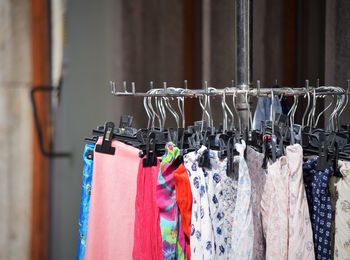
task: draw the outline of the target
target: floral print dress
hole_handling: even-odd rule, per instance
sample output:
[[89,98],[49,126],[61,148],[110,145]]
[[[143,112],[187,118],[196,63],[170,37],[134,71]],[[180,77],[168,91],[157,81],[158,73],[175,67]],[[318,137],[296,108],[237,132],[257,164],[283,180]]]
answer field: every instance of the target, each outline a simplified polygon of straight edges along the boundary
[[326,260],[331,259],[332,255],[331,244],[331,238],[332,212],[331,195],[329,189],[329,182],[334,170],[332,167],[322,170],[317,170],[317,163],[318,159],[311,159],[303,163],[303,175],[309,209],[311,219],[313,234],[315,256],[317,260]]
[[239,168],[239,172],[237,194],[237,201],[235,206],[233,218],[232,235],[232,254],[230,255],[230,259],[235,259],[248,260],[253,259],[254,231],[251,198],[251,181],[247,164],[244,158],[244,153],[246,145],[243,139],[241,144],[237,143],[235,145],[236,150],[239,152],[238,162]]
[[207,195],[208,191],[208,186],[205,178],[208,176],[199,165],[199,160],[203,153],[207,148],[203,146],[196,152],[190,152],[184,156],[184,164],[188,172],[190,181],[193,201],[192,208],[191,235],[190,238],[191,258],[198,260],[211,260],[215,259],[215,240],[210,212],[209,200]]

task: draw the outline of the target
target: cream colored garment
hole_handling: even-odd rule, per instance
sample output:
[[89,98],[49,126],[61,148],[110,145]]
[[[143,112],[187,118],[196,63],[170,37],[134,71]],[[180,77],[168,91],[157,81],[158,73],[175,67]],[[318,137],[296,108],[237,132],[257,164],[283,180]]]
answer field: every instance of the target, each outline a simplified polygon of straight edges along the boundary
[[261,207],[263,230],[266,242],[266,260],[276,260],[274,259],[284,260],[288,260],[288,169],[288,163],[287,158],[284,156],[268,166],[268,172],[261,203]]
[[252,190],[251,199],[253,216],[254,232],[253,260],[265,260],[265,242],[263,234],[262,226],[261,211],[261,199],[262,195],[266,177],[266,170],[262,168],[263,161],[264,155],[256,151],[252,148],[248,146],[247,149],[247,163],[251,180]]
[[334,259],[339,260],[350,260],[350,162],[340,161],[338,163],[343,178],[340,178],[335,185],[337,191],[338,199],[336,203],[335,226],[335,244]]
[[302,147],[298,144],[286,147],[286,156],[288,160],[289,170],[289,218],[288,259],[308,260],[315,259],[312,228],[310,218],[303,178],[303,172],[302,168],[303,160],[303,154]]
[[315,259],[314,251],[313,236],[309,212],[303,180],[303,172],[302,168],[303,158],[303,154],[302,147],[297,144],[286,147],[286,155],[279,158],[276,162],[269,165],[264,190],[262,197],[261,206],[262,219],[264,235],[266,240],[266,259],[312,260]]

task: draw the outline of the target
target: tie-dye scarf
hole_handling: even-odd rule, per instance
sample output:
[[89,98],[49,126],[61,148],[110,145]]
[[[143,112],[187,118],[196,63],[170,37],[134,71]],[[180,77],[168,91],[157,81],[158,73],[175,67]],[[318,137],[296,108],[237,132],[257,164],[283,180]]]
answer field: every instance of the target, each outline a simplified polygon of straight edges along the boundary
[[157,193],[157,204],[160,210],[160,225],[162,237],[162,251],[164,260],[185,259],[186,244],[184,238],[179,216],[179,211],[176,202],[176,197],[175,182],[173,172],[176,170],[177,166],[174,162],[180,154],[180,150],[174,144],[170,142],[166,144],[165,154],[163,155],[158,176]]

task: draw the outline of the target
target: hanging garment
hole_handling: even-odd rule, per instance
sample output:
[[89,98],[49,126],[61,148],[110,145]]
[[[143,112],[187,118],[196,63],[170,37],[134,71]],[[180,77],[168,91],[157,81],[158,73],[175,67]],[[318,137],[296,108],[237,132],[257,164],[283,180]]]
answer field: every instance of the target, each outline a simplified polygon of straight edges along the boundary
[[184,233],[186,242],[187,252],[186,258],[190,260],[190,232],[191,226],[192,204],[192,196],[191,187],[187,171],[187,170],[182,162],[179,167],[173,172],[175,183],[176,197],[176,201],[180,212],[181,220],[181,226]]
[[[134,235],[135,204],[138,168],[140,158],[138,149],[115,140],[113,140],[112,145],[115,149],[115,155],[112,155],[95,152],[94,157],[93,174],[90,210],[88,228],[88,235],[86,251],[86,259],[90,260],[101,259],[107,260],[124,259],[132,259]],[[101,144],[102,137],[97,143]]]
[[[261,126],[261,122],[270,121],[272,120],[271,109],[271,98],[267,97],[259,97],[252,124],[252,129],[259,130],[260,130]],[[274,108],[273,109],[275,113],[279,113],[280,114],[282,113],[282,109],[280,101],[278,96],[274,96],[273,104]]]
[[286,146],[286,155],[289,165],[289,207],[288,213],[289,217],[288,225],[289,229],[288,244],[288,259],[310,260],[315,259],[313,236],[308,205],[306,195],[303,178],[303,171],[302,167],[303,163],[303,152],[302,147],[298,144]]
[[251,182],[248,167],[244,158],[244,153],[246,145],[243,139],[242,144],[236,143],[235,146],[236,149],[239,153],[239,173],[237,195],[237,201],[235,207],[233,218],[232,233],[232,254],[229,259],[252,259],[253,255],[254,235],[254,230],[252,210],[251,197]]
[[313,233],[315,256],[317,260],[326,260],[331,259],[331,234],[332,216],[331,197],[328,186],[330,178],[333,173],[333,168],[331,167],[321,171],[317,170],[317,159],[311,159],[303,163],[303,173],[306,192],[311,220]]
[[76,260],[83,260],[85,255],[86,247],[87,234],[88,224],[89,211],[90,207],[90,200],[92,179],[93,171],[93,158],[94,144],[86,144],[83,153],[83,168],[82,187],[81,194],[80,211],[79,224],[79,228],[78,235],[79,233],[78,242],[77,255]]
[[282,156],[273,163],[268,165],[268,173],[266,177],[266,181],[262,195],[261,206],[262,219],[264,236],[266,241],[266,259],[269,260],[276,260],[274,259],[284,260],[288,259],[288,174],[288,161],[286,157]]
[[209,202],[207,193],[208,191],[203,170],[198,164],[199,159],[207,148],[203,146],[196,152],[191,152],[185,155],[184,156],[184,163],[189,175],[193,200],[192,208],[191,229],[190,245],[191,253],[191,259],[203,259],[210,260],[215,259],[215,250],[213,229],[209,211]]
[[[331,233],[331,255],[334,256],[335,254],[335,230],[335,221],[336,207],[337,199],[338,201],[336,187],[336,182],[339,181],[339,177],[332,175],[330,178],[329,185],[329,189],[331,197],[332,216]],[[337,168],[336,171],[339,171],[339,168]]]
[[170,142],[166,144],[165,153],[162,158],[158,175],[157,192],[157,202],[160,212],[160,226],[162,238],[162,249],[163,259],[167,260],[176,259],[185,259],[186,253],[185,251],[186,247],[185,235],[179,236],[179,230],[182,231],[179,215],[179,211],[176,202],[176,195],[175,182],[173,172],[178,168],[179,164],[176,159],[180,156],[180,149],[176,147],[173,143]]
[[261,209],[261,199],[266,178],[266,171],[262,167],[264,155],[256,151],[252,148],[248,146],[247,149],[247,163],[251,180],[252,191],[251,192],[251,199],[253,219],[254,229],[254,235],[253,258],[255,260],[261,260],[265,259],[265,242],[263,234],[262,224]]
[[137,181],[137,190],[135,204],[135,213],[134,236],[133,259],[136,260],[162,260],[162,242],[160,228],[159,209],[156,203],[156,188],[159,169],[159,161],[156,166],[148,167],[143,167],[142,160],[140,160]]
[[335,226],[335,242],[334,259],[338,260],[343,259],[350,259],[350,162],[343,161],[339,161],[338,165],[341,173],[343,177],[339,179],[336,183],[336,187],[338,198],[336,203]]
[[232,234],[233,230],[232,229],[233,217],[237,199],[238,179],[238,174],[231,177],[227,176],[226,173],[222,175],[223,195],[222,197],[223,201],[223,214],[217,215],[218,219],[223,218],[224,222],[224,226],[223,233],[224,231],[225,242],[227,245],[227,256],[232,255]]
[[229,178],[226,174],[227,164],[227,159],[221,160],[218,155],[219,151],[207,150],[209,155],[210,163],[211,168],[203,168],[204,175],[207,189],[207,193],[209,204],[209,213],[212,223],[213,232],[214,236],[214,241],[215,259],[228,259],[228,254],[232,247],[228,248],[230,239],[231,241],[232,231],[232,223],[231,221],[230,226],[228,229],[225,225],[225,220],[224,216],[230,214],[232,215],[231,220],[233,217],[233,211],[229,211],[225,212],[225,194],[224,196],[225,188],[225,183],[227,183],[226,179]]

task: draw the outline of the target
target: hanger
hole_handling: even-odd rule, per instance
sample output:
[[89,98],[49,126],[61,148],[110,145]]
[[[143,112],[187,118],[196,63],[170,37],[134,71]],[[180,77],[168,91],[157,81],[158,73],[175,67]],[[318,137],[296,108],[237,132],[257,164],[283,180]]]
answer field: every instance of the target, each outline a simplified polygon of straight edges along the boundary
[[307,96],[307,106],[302,117],[302,128],[304,128],[305,124],[304,126],[305,118],[309,109],[310,103],[310,99],[309,86],[309,82],[310,81],[306,80],[306,85],[305,83],[306,87],[305,89],[306,91],[306,95],[304,95],[304,97]]

